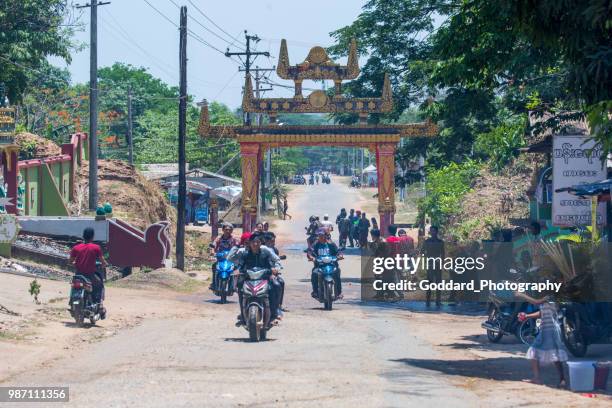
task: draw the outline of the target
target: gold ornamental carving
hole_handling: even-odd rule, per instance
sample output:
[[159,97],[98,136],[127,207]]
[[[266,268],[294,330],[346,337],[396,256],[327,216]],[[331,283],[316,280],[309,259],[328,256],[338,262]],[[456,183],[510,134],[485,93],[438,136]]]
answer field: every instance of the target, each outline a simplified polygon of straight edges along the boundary
[[327,104],[328,100],[328,98],[324,91],[320,90],[318,90],[311,93],[308,98],[308,101],[311,106],[315,108],[322,108]]

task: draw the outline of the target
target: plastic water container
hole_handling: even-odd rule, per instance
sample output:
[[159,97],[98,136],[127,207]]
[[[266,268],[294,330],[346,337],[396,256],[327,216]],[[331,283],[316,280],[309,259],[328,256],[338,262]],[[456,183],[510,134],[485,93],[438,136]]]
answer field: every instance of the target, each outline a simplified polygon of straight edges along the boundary
[[569,372],[570,388],[573,391],[591,391],[594,389],[595,363],[594,361],[568,361]]
[[610,369],[610,362],[595,363],[595,369],[594,388],[596,389],[607,390],[607,383],[609,375]]

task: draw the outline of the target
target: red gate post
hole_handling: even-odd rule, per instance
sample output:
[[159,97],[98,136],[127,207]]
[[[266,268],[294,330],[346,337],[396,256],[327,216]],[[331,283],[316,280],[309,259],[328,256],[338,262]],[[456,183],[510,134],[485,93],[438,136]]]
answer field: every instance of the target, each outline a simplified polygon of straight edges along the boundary
[[395,204],[395,182],[394,178],[395,174],[395,143],[381,143],[376,146],[377,175],[378,191],[378,196],[379,202],[378,209],[380,216],[380,225],[381,235],[388,236],[388,226],[394,224]]
[[253,230],[257,221],[258,195],[259,173],[260,145],[256,143],[241,142],[240,145],[241,157],[242,179],[242,224],[243,232],[249,232]]
[[19,172],[18,165],[18,156],[19,148],[16,146],[7,146],[2,149],[3,171],[4,180],[7,186],[7,196],[10,200],[10,204],[5,205],[6,213],[18,215],[17,198],[18,200],[18,176]]

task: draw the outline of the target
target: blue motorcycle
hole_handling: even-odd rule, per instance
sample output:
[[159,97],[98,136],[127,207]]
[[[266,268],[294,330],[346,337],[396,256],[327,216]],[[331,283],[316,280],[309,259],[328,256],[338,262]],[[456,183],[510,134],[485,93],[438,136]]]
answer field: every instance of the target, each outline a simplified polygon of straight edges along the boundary
[[337,277],[338,265],[338,258],[331,256],[322,256],[315,259],[315,272],[318,285],[317,284],[318,293],[316,293],[318,301],[324,303],[324,310],[332,310],[332,303],[337,299],[335,278]]
[[233,295],[234,291],[234,283],[233,272],[235,268],[235,264],[227,259],[228,251],[217,252],[216,257],[217,261],[215,266],[216,274],[216,283],[214,293],[221,298],[220,301],[221,304],[227,303],[227,297]]

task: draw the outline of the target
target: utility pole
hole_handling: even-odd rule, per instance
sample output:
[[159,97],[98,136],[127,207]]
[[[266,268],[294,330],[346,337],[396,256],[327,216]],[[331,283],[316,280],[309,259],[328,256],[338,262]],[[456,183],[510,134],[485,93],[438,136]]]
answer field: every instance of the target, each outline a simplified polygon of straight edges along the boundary
[[132,105],[132,93],[131,84],[128,87],[128,96],[127,109],[128,117],[127,127],[128,149],[128,163],[133,166],[133,128]]
[[80,9],[89,7],[91,11],[90,24],[90,96],[89,100],[90,104],[89,129],[89,209],[95,211],[98,203],[97,172],[98,147],[97,134],[97,116],[98,112],[97,105],[97,98],[98,94],[97,83],[97,7],[100,6],[110,4],[110,2],[104,2],[95,0],[94,1],[76,7]]
[[[261,55],[268,57],[270,56],[269,52],[255,52],[251,51],[251,41],[256,43],[260,41],[260,38],[256,35],[249,35],[245,29],[246,49],[244,52],[229,52],[229,47],[225,53],[226,57],[238,56],[239,57],[245,57],[244,65],[244,69],[239,69],[240,71],[244,71],[246,76],[250,75],[251,69],[251,64],[255,61],[256,57]],[[244,118],[244,125],[251,126],[251,120],[250,113],[247,112]],[[250,59],[253,57],[253,60]]]
[[187,74],[186,70],[187,60],[186,48],[187,36],[187,8],[183,5],[180,9],[180,41],[179,48],[180,70],[180,89],[179,112],[178,158],[178,197],[177,210],[178,212],[176,242],[176,253],[177,269],[184,270],[185,211],[186,201],[186,155],[185,151],[186,129],[187,89]]

